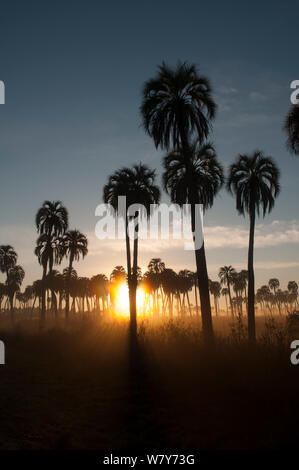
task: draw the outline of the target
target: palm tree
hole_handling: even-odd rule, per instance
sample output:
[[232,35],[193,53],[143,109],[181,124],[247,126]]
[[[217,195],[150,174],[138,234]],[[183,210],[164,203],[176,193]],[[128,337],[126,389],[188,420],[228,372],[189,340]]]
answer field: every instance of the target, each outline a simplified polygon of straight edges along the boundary
[[[114,210],[118,210],[118,196],[126,196],[126,204],[125,213],[121,215],[125,218],[126,236],[127,268],[130,308],[130,325],[133,336],[135,336],[137,323],[136,322],[136,295],[138,279],[138,241],[139,219],[145,215],[149,215],[151,204],[158,204],[160,199],[160,190],[155,184],[156,172],[147,166],[140,163],[130,168],[124,168],[117,171],[109,177],[108,182],[105,186],[103,192],[103,199],[105,203],[111,204]],[[134,229],[133,265],[131,265],[131,256],[129,230],[128,230],[130,218],[134,220]],[[128,209],[132,204],[137,204],[142,205],[145,210],[136,210],[133,216],[129,214]]]
[[[176,68],[172,69],[164,63],[158,69],[158,73],[156,77],[146,82],[143,91],[143,101],[141,107],[143,126],[147,134],[154,140],[155,146],[169,151],[170,147],[176,150],[180,148],[180,152],[184,157],[186,170],[191,166],[188,162],[190,155],[190,141],[193,137],[201,143],[208,136],[211,126],[211,121],[215,116],[216,106],[211,96],[211,87],[208,79],[199,75],[194,64],[178,63]],[[212,338],[213,334],[206,264],[204,249],[204,244],[201,250],[197,250],[196,256],[198,277],[201,281],[200,285],[201,306],[204,335],[206,339]],[[187,170],[188,180],[192,179]]]
[[154,141],[156,148],[160,147],[167,150],[171,147],[176,148],[181,146],[185,149],[189,144],[189,140],[192,135],[202,142],[209,134],[211,120],[215,117],[216,106],[211,96],[211,87],[208,79],[199,75],[195,65],[186,63],[178,63],[176,68],[172,69],[163,62],[158,68],[158,73],[156,77],[146,82],[143,91],[143,101],[141,107],[141,111],[144,129]]
[[105,274],[99,274],[94,276],[90,279],[90,290],[91,294],[95,297],[95,301],[96,309],[98,310],[100,309],[99,302],[100,298],[102,299],[102,303],[103,309],[104,311],[104,304],[107,297],[108,289],[107,290],[108,280]]
[[115,282],[119,284],[125,282],[126,280],[127,275],[125,270],[123,266],[117,265],[119,266],[115,266],[110,275],[110,281]]
[[161,276],[165,269],[165,263],[160,259],[162,258],[152,258],[149,263],[148,266],[148,270],[150,274],[151,272],[152,277],[154,290],[153,289],[154,303],[154,314],[158,314],[159,316],[159,304],[158,300],[159,296],[159,288],[161,288]]
[[195,245],[195,255],[200,296],[203,334],[207,341],[213,339],[213,332],[206,259],[204,241],[201,246],[197,246],[196,239],[198,227],[196,222],[198,207],[201,203],[205,211],[212,206],[215,198],[223,183],[223,170],[216,157],[216,153],[213,146],[208,143],[201,145],[197,142],[193,142],[189,148],[187,157],[182,147],[172,151],[164,157],[164,169],[163,178],[164,188],[170,196],[171,201],[181,206],[186,203],[191,205],[191,228]]
[[[68,213],[66,208],[62,205],[61,201],[52,201],[46,200],[38,211],[36,215],[35,221],[37,230],[40,235],[44,235],[48,237],[48,243],[50,243],[50,237],[59,237],[64,234],[68,227]],[[45,291],[42,297],[42,303],[41,320],[43,321],[45,318],[45,308],[46,306]],[[43,279],[47,273],[47,265],[49,261],[49,272],[51,272],[54,264],[51,264],[51,259],[50,257],[45,266],[43,264]]]
[[58,306],[56,294],[60,292],[62,280],[62,276],[59,271],[53,269],[50,273],[48,273],[45,279],[46,287],[46,289],[50,289],[51,293],[51,307],[55,314],[56,319],[57,318],[58,308]]
[[19,291],[25,275],[24,269],[19,265],[13,265],[15,266],[9,268],[8,272],[7,283],[7,294],[9,299],[11,315],[11,320],[14,321],[14,312],[13,303],[15,294]]
[[[75,229],[76,230],[70,230],[64,234],[62,244],[62,256],[66,256],[69,260],[69,275],[71,275],[72,270],[74,261],[79,261],[80,257],[84,258],[88,252],[88,241],[86,236],[79,231]],[[69,289],[67,289],[66,294],[66,300],[65,311],[66,319],[68,319],[69,313]],[[70,286],[70,278],[67,285]]]
[[183,313],[185,313],[185,298],[186,296],[189,310],[190,317],[192,314],[191,307],[190,303],[189,294],[188,292],[192,290],[193,284],[193,273],[190,271],[186,269],[182,270],[180,270],[177,276],[178,286],[179,284],[180,291],[183,295]]
[[[9,278],[9,270],[16,266],[16,264],[18,256],[16,252],[12,246],[8,245],[1,245],[0,248],[0,270],[1,272],[6,274],[6,286],[8,286]],[[12,299],[13,301],[13,296],[8,296],[10,304],[10,308],[13,316],[13,306],[11,302]]]
[[292,299],[293,299],[294,302],[297,302],[298,294],[298,285],[296,281],[289,281],[287,287]]
[[234,274],[236,273],[235,269],[230,265],[228,266],[224,266],[220,268],[218,275],[220,279],[221,284],[227,287],[228,291],[229,298],[231,309],[231,313],[233,317],[234,314],[233,305],[232,301],[231,290],[231,286]]
[[52,234],[58,236],[64,234],[68,227],[68,214],[67,209],[63,206],[61,201],[54,201],[52,202],[47,200],[43,204],[41,208],[37,212],[35,221],[37,229],[40,234]]
[[[172,317],[173,315],[173,297],[177,292],[178,279],[178,275],[172,269],[166,268],[160,273],[160,281],[165,295],[167,299],[169,315]],[[166,304],[164,307],[164,311],[166,311]],[[193,283],[193,279],[192,277],[192,281]]]
[[229,295],[229,291],[228,288],[224,287],[223,289],[222,287],[221,294],[225,297],[226,309],[227,315],[228,313],[228,309],[227,296]]
[[[34,252],[38,259],[39,264],[42,266],[43,270],[42,281],[42,285],[44,288],[44,293],[42,297],[41,322],[45,321],[45,307],[46,285],[47,269],[49,265],[49,274],[51,274],[53,269],[53,264],[60,264],[62,257],[62,241],[61,237],[54,235],[55,234],[50,235],[46,233],[42,233],[38,238],[36,242],[36,247]],[[52,291],[52,297],[54,294]]]
[[235,272],[232,277],[232,281],[233,289],[236,295],[236,304],[238,308],[238,312],[240,316],[244,312],[242,311],[243,301],[243,292],[245,292],[245,299],[246,297],[246,292],[247,280],[248,274],[247,276],[247,271],[244,270],[240,272]]
[[7,282],[9,269],[15,266],[17,261],[17,254],[13,247],[9,245],[1,245],[0,248],[0,270],[1,272],[6,274],[6,280]]
[[287,133],[288,136],[287,141],[287,146],[291,153],[298,155],[299,153],[299,105],[293,105],[290,110],[286,117],[284,125],[284,129]]
[[3,297],[7,294],[7,289],[5,284],[4,283],[0,283],[0,313],[2,309],[2,301]]
[[254,297],[255,293],[254,288],[254,268],[253,264],[254,244],[255,218],[260,215],[260,209],[262,208],[263,216],[270,212],[274,206],[275,200],[279,193],[279,171],[276,165],[270,157],[265,157],[261,151],[256,151],[251,155],[239,155],[235,163],[230,166],[227,188],[236,198],[236,208],[239,213],[243,215],[248,212],[250,219],[250,227],[248,257],[248,334],[250,343],[254,343],[256,339],[255,324],[255,320]]
[[215,313],[217,317],[218,315],[218,300],[220,296],[221,292],[221,284],[217,281],[215,281],[209,280],[209,287],[211,295],[213,295],[214,299],[214,303]]
[[193,276],[192,274],[193,280],[193,284],[194,290],[195,300],[196,316],[199,317],[198,300],[197,290],[198,288],[198,279],[197,272],[193,272]]
[[280,287],[280,283],[278,279],[276,278],[271,278],[268,283],[269,286],[272,291],[273,289],[273,291],[276,296],[276,292],[279,287]]

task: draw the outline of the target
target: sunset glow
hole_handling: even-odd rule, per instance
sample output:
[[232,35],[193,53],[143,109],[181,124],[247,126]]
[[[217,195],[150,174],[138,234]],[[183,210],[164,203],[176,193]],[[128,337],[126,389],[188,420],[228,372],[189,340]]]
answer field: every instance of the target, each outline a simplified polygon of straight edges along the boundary
[[[115,304],[114,303],[115,314],[118,316],[129,317],[129,295],[128,286],[125,284],[120,284],[117,290]],[[144,313],[145,292],[142,288],[138,288],[136,296],[137,310],[137,314]]]

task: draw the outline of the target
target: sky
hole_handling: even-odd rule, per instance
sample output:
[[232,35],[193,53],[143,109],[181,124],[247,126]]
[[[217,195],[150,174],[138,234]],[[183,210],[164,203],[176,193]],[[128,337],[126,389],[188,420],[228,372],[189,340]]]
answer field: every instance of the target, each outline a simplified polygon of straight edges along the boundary
[[[281,170],[281,193],[271,214],[258,222],[256,234],[255,264],[257,285],[267,282],[270,277],[278,277],[284,287],[290,279],[299,281],[299,213],[298,204],[299,160],[289,154],[286,148],[282,124],[290,105],[290,82],[299,78],[298,63],[298,1],[224,1],[204,2],[200,0],[120,1],[87,1],[82,2],[16,1],[2,2],[0,14],[0,78],[5,84],[5,105],[0,105],[0,156],[1,160],[0,209],[0,243],[13,245],[26,272],[25,286],[41,276],[41,269],[33,252],[37,235],[34,223],[35,214],[44,200],[61,200],[69,210],[71,228],[79,228],[89,238],[89,253],[85,260],[74,266],[82,277],[101,273],[109,274],[115,265],[125,264],[125,247],[123,241],[98,240],[95,235],[95,209],[102,201],[102,189],[109,175],[118,169],[141,161],[156,169],[160,184],[162,152],[156,150],[152,141],[143,131],[139,112],[143,82],[155,75],[158,66],[163,60],[173,66],[180,60],[196,64],[200,73],[210,77],[218,110],[211,137],[220,160],[226,169],[239,153],[249,153],[258,148],[274,158]],[[219,266],[231,264],[238,269],[247,269],[248,219],[237,214],[234,199],[223,189],[204,218],[209,277],[216,280]],[[168,267],[195,269],[194,254],[183,249],[183,241],[141,242],[139,265],[145,270],[151,257],[161,257]]]

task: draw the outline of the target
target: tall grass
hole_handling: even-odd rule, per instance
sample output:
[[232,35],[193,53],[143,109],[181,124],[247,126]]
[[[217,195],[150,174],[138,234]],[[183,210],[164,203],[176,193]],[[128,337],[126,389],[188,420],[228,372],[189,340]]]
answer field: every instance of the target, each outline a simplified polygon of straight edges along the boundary
[[297,404],[299,391],[298,370],[290,364],[289,335],[284,320],[278,317],[258,317],[258,346],[254,349],[249,348],[246,338],[246,321],[221,317],[214,320],[217,340],[213,349],[207,349],[202,340],[200,322],[193,318],[160,319],[156,321],[144,319],[139,322],[137,347],[131,350],[130,345],[127,320],[114,318],[88,319],[73,319],[69,322],[50,320],[41,332],[38,321],[22,320],[13,328],[5,321],[0,321],[0,337],[6,344],[6,365],[0,369],[0,392],[1,434],[0,445],[2,449],[49,449],[57,448],[80,449],[156,449],[163,448],[190,449],[271,448],[295,446],[299,413]]

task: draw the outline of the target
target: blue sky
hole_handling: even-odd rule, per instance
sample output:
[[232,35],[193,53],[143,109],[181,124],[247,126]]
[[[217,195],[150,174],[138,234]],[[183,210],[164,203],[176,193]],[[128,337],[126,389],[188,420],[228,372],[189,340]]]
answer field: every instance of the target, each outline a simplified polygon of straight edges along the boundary
[[[226,168],[240,152],[250,152],[257,148],[272,156],[281,168],[281,194],[271,215],[260,222],[256,252],[256,283],[263,283],[275,274],[285,283],[291,279],[299,280],[299,215],[298,204],[299,162],[286,151],[282,123],[290,104],[290,82],[299,78],[297,51],[298,40],[297,27],[299,8],[295,1],[232,2],[228,1],[154,1],[148,2],[95,1],[75,2],[3,2],[0,14],[0,78],[6,84],[6,104],[0,107],[1,140],[0,233],[1,243],[12,243],[19,254],[19,261],[26,269],[25,284],[40,276],[40,268],[33,254],[35,240],[34,215],[44,199],[61,199],[69,209],[71,225],[88,234],[90,239],[90,254],[78,269],[81,275],[109,272],[115,264],[125,263],[124,245],[101,242],[94,237],[95,207],[101,202],[102,188],[109,174],[121,166],[143,161],[160,171],[162,153],[157,151],[140,126],[139,109],[143,82],[155,74],[157,65],[163,60],[174,65],[178,59],[196,63],[200,71],[211,79],[218,110],[212,137],[220,159]],[[248,221],[236,214],[233,199],[223,190],[205,219],[209,275],[216,279],[218,267],[224,264],[233,264],[240,269],[246,267]],[[144,267],[151,256],[160,256],[176,269],[183,267],[194,268],[193,254],[184,252],[181,245],[159,243],[154,247],[146,246],[141,252],[140,264]]]

